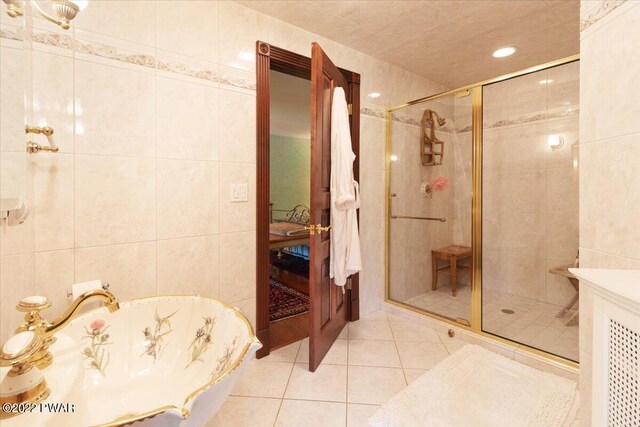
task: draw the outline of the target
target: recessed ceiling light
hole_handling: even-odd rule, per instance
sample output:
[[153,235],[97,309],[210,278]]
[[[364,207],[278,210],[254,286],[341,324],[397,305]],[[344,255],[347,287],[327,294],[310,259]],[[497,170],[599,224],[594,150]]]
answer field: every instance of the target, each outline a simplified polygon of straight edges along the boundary
[[513,47],[506,47],[498,49],[497,50],[493,52],[493,57],[500,58],[509,56],[515,53],[516,49]]
[[396,161],[398,160],[398,156],[396,154],[392,154],[390,157],[391,162],[392,161]]
[[378,98],[382,95],[378,92],[373,92],[368,94],[368,97],[373,98]]
[[554,80],[552,79],[544,79],[539,81],[539,84],[543,85],[544,84],[549,84],[554,82]]

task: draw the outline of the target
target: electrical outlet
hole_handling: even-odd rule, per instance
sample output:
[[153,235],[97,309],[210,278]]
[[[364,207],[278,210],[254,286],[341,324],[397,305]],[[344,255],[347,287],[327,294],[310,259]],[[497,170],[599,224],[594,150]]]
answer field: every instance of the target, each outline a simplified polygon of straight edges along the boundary
[[230,191],[230,198],[231,202],[248,202],[248,183],[232,183]]

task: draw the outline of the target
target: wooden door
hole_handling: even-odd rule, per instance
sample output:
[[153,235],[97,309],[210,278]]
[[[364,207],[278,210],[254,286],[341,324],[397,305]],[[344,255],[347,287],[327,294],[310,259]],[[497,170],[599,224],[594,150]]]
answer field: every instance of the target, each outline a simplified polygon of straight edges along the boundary
[[[311,59],[311,171],[310,208],[311,224],[320,224],[324,227],[330,226],[330,186],[331,164],[331,111],[333,88],[342,87],[349,98],[349,82],[328,57],[317,43],[313,43]],[[309,342],[309,369],[314,372],[349,320],[349,304],[340,287],[335,286],[329,276],[330,264],[330,232],[316,232],[310,239],[310,319]]]

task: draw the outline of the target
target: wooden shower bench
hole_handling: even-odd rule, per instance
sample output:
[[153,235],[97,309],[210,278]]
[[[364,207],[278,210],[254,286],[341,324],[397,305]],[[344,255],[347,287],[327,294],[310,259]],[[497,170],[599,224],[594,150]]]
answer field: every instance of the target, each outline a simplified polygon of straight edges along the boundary
[[[437,280],[439,271],[450,275],[451,281],[451,288],[452,296],[456,296],[457,289],[456,288],[458,270],[466,270],[471,268],[469,266],[459,265],[457,261],[470,257],[472,254],[471,247],[455,245],[451,245],[444,248],[432,250],[432,289],[434,292],[437,288]],[[439,268],[438,265],[438,260],[444,260],[449,262],[449,264]]]

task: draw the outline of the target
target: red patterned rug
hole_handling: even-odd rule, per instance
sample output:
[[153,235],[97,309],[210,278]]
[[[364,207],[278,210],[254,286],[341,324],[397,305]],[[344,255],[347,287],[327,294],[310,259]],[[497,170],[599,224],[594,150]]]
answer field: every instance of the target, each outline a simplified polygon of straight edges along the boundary
[[269,309],[271,323],[272,322],[304,313],[309,311],[309,296],[274,279],[270,278]]

